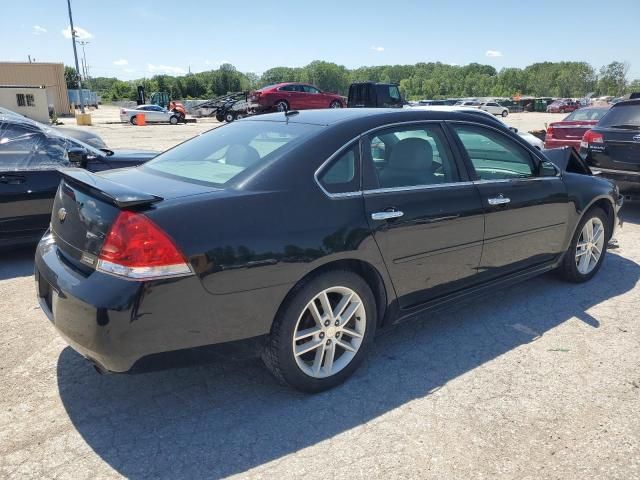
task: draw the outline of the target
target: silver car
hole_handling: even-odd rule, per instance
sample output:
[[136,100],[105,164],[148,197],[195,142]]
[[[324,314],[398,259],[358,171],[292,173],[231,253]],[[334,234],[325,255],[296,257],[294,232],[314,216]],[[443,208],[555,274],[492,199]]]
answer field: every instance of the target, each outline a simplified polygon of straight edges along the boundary
[[173,125],[177,124],[179,120],[178,116],[174,113],[158,105],[140,105],[133,109],[122,108],[120,111],[120,118],[122,122],[129,122],[135,126],[137,123],[137,114],[144,114],[146,123],[169,123]]

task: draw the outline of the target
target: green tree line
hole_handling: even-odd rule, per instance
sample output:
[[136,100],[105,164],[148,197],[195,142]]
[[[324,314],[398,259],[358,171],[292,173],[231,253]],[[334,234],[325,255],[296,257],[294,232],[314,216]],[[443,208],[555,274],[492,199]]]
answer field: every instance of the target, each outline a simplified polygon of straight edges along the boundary
[[[326,61],[315,61],[303,67],[277,67],[269,69],[261,75],[240,72],[232,64],[223,64],[218,69],[181,76],[158,75],[131,81],[124,81],[111,77],[92,77],[88,86],[99,93],[105,102],[124,99],[135,100],[137,85],[143,85],[148,93],[167,90],[174,99],[208,98],[234,91],[252,90],[269,84],[287,81],[306,82],[314,84],[323,90],[347,95],[349,84],[358,81],[391,82],[398,83],[404,96],[409,99],[487,96],[510,97],[517,94],[539,96],[566,97],[580,97],[590,92],[600,95],[620,95],[632,91],[640,91],[640,80],[628,81],[628,63],[615,61],[597,70],[586,62],[550,62],[536,63],[523,68],[505,68],[498,71],[492,66],[475,63],[459,66],[440,63],[418,63],[414,65],[391,65],[364,67],[352,69]],[[68,88],[74,88],[75,70],[71,67],[64,67]]]

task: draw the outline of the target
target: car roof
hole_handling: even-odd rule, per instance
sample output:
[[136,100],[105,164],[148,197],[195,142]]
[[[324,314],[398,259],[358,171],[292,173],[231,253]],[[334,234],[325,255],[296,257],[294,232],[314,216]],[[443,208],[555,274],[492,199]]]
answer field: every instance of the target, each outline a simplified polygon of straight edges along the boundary
[[633,99],[629,100],[626,100],[618,102],[612,105],[611,108],[617,108],[625,106],[629,106],[640,105],[640,99]]
[[273,121],[329,126],[341,123],[363,119],[378,120],[381,124],[388,120],[394,122],[428,120],[474,120],[481,119],[483,123],[494,125],[503,123],[496,119],[489,113],[473,108],[458,108],[451,106],[418,106],[409,108],[357,108],[335,109],[305,110],[294,113],[290,110],[287,115],[281,112],[248,117],[241,121]]

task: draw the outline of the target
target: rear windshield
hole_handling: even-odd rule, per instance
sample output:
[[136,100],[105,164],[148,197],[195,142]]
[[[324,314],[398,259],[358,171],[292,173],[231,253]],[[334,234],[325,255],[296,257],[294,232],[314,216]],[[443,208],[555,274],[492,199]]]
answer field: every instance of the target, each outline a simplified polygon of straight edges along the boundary
[[629,105],[625,106],[619,106],[613,107],[603,116],[598,125],[604,127],[614,127],[636,129],[640,129],[640,105]]
[[573,112],[564,119],[566,121],[581,121],[594,120],[596,121],[603,117],[609,110],[602,108],[581,108]]
[[321,127],[314,125],[267,121],[238,121],[209,131],[175,147],[156,157],[141,168],[153,171],[174,178],[220,187],[228,184],[246,170],[255,169],[270,162],[274,161]]

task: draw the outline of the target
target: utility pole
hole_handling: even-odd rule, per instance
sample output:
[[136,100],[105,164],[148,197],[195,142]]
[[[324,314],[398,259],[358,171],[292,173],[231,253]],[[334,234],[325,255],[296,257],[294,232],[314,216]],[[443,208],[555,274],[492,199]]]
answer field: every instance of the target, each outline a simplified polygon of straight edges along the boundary
[[76,35],[73,24],[71,6],[70,0],[67,0],[71,34],[74,54],[76,71],[77,77],[77,83],[79,91],[79,98],[80,102],[81,112],[83,114],[85,113],[84,102],[82,96],[82,86],[80,76],[80,72],[77,52],[76,43]]
[[83,74],[84,80],[88,82],[89,84],[89,89],[90,87],[88,67],[86,59],[85,45],[89,44],[91,42],[79,40],[76,40],[78,44],[82,45],[83,58],[82,62],[83,68]]

